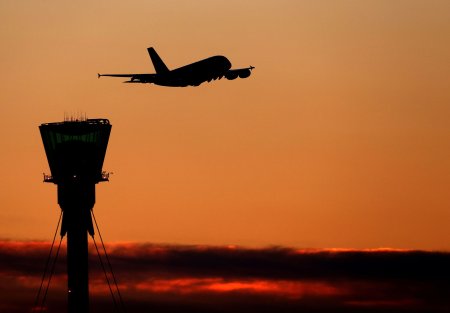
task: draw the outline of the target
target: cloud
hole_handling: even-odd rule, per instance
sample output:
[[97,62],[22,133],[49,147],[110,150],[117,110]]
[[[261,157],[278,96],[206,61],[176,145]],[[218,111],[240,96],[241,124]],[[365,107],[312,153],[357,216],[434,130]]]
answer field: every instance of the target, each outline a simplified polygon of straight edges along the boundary
[[[135,243],[118,243],[106,245],[124,299],[131,312],[151,311],[166,312],[184,311],[209,312],[273,312],[277,311],[296,312],[301,309],[310,312],[366,312],[385,310],[392,312],[424,312],[430,309],[443,312],[450,309],[450,254],[446,252],[433,252],[383,249],[373,250],[302,250],[279,247],[260,249],[249,249],[231,246],[222,247],[161,245]],[[0,312],[29,312],[38,288],[50,246],[47,242],[0,241],[0,295]],[[96,312],[113,309],[108,290],[95,250],[90,248],[91,303]],[[51,288],[48,301],[49,309],[61,310],[64,306],[66,284],[65,269],[65,247],[63,247]]]

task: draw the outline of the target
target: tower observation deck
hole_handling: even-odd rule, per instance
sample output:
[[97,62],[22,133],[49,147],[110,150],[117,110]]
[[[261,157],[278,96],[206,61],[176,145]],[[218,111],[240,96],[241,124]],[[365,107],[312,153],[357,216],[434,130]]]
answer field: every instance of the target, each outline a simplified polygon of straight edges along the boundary
[[102,169],[112,125],[107,119],[86,119],[42,124],[39,127],[50,169],[52,175],[44,175],[44,182],[57,184],[58,203],[63,213],[61,229],[61,236],[67,235],[67,263],[68,285],[68,313],[89,313],[88,262],[88,234],[95,235],[91,215],[91,211],[95,203],[95,185],[100,182],[108,181],[109,175]]

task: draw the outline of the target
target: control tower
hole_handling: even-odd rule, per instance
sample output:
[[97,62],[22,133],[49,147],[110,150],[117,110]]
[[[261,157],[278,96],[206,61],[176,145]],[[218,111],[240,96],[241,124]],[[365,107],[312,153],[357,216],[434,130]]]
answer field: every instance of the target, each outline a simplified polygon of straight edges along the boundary
[[57,184],[58,203],[63,213],[63,217],[61,229],[61,236],[67,235],[67,263],[68,285],[68,313],[89,313],[88,260],[88,233],[93,236],[94,232],[91,215],[91,211],[95,203],[95,185],[100,182],[108,181],[108,173],[102,171],[103,164],[111,129],[111,125],[108,119],[88,119],[84,120],[74,120],[43,124],[39,127],[50,169],[52,175],[44,175],[44,182]]

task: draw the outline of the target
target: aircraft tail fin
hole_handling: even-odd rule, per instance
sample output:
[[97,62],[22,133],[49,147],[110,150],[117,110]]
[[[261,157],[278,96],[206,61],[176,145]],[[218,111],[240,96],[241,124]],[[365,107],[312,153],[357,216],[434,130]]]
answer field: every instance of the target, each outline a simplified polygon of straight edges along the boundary
[[150,57],[151,59],[156,72],[157,73],[159,74],[169,72],[169,70],[157,53],[153,47],[151,47],[147,49]]

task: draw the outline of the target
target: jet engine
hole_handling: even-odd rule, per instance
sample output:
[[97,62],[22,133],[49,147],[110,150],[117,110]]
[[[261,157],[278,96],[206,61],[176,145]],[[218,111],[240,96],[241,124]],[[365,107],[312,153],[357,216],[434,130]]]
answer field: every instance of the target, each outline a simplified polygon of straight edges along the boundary
[[251,74],[251,69],[253,69],[253,67],[248,67],[250,68],[236,70],[232,70],[226,73],[225,76],[228,80],[233,80],[237,78],[238,77],[242,78],[246,78],[250,76]]
[[228,72],[230,73],[226,73],[225,76],[228,80],[233,80],[237,78],[238,77],[238,73],[236,72]]
[[238,74],[240,78],[246,78],[250,76],[251,74],[251,73],[250,69],[246,69],[239,71],[239,73]]

